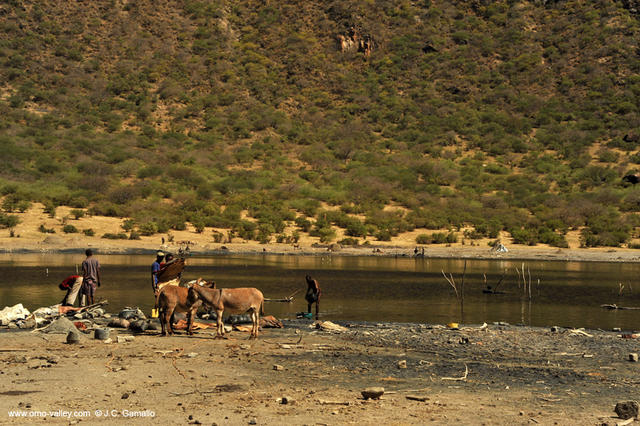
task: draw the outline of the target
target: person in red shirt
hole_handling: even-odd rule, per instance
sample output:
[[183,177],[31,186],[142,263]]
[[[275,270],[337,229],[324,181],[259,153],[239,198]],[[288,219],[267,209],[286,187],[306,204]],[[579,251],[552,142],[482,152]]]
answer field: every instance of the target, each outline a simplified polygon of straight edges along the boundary
[[60,303],[64,306],[72,306],[74,305],[79,292],[83,282],[83,278],[79,275],[72,275],[64,279],[59,285],[60,290],[68,290],[65,296]]

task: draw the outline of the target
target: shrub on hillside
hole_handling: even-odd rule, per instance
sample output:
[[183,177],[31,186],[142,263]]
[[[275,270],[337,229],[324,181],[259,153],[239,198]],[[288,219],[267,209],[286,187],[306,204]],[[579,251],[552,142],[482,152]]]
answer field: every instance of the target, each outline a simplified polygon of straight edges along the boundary
[[359,244],[359,240],[356,238],[352,238],[348,237],[350,238],[345,238],[337,242],[340,244],[346,246],[358,246]]
[[0,228],[12,228],[16,226],[20,221],[20,219],[15,215],[9,215],[2,213],[0,213]]
[[118,234],[112,233],[106,233],[104,234],[103,234],[102,238],[107,239],[111,239],[116,240],[120,239],[125,240],[123,239],[128,239],[128,237],[126,233],[116,233]]
[[156,234],[158,231],[158,227],[156,223],[152,221],[148,221],[150,222],[145,222],[140,224],[138,227],[140,234],[144,236],[150,236]]
[[456,234],[453,232],[443,233],[445,232],[438,232],[430,235],[424,234],[419,234],[416,238],[416,244],[447,244],[456,243],[458,239]]
[[307,219],[303,217],[297,217],[295,220],[295,224],[299,227],[301,231],[305,232],[309,232],[313,224]]
[[77,233],[78,231],[78,229],[74,226],[70,224],[66,224],[68,225],[64,225],[62,230],[63,230],[64,233]]
[[310,236],[317,237],[324,243],[333,241],[336,237],[336,233],[334,229],[329,226],[318,227],[317,224],[309,233]]
[[6,196],[5,197],[2,202],[2,209],[4,212],[11,213],[17,210],[17,205],[20,200],[20,197],[16,194],[10,194]]
[[71,213],[76,220],[77,220],[85,216],[85,211],[81,209],[73,209],[72,208]]
[[46,228],[44,224],[41,224],[38,229],[40,233],[55,233],[55,230],[52,228]]
[[416,236],[416,240],[415,240],[417,244],[425,245],[426,244],[430,244],[431,242],[431,238],[429,235],[425,234],[420,234]]

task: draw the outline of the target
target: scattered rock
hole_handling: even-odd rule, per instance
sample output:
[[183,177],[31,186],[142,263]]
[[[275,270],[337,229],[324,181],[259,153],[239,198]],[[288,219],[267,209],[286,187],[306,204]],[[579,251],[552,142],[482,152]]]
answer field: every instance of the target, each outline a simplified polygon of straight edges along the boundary
[[553,333],[558,333],[560,331],[560,327],[556,326],[552,326],[550,330]]
[[67,336],[66,340],[68,344],[72,344],[79,343],[80,341],[80,336],[79,332],[75,331],[69,331],[67,335]]
[[614,332],[621,332],[622,330],[622,329],[618,327],[615,327],[611,330]]
[[428,401],[430,398],[426,396],[414,395],[406,395],[406,399],[415,401],[424,402]]
[[109,337],[110,338],[108,338],[103,341],[103,343],[108,344],[109,344],[113,343],[113,339]]
[[383,387],[370,387],[360,392],[365,400],[372,399],[378,399],[383,395],[385,391]]
[[[41,317],[43,318],[52,316],[54,313],[53,309],[50,307],[42,307],[37,309],[32,313],[37,317]],[[55,313],[57,314],[57,310]]]
[[294,402],[294,401],[291,397],[285,396],[281,398],[279,398],[275,401],[282,405],[293,404]]
[[109,328],[96,328],[94,331],[94,338],[98,340],[105,340],[109,338],[109,334],[110,330]]
[[186,353],[185,357],[190,358],[195,358],[198,354],[199,353],[192,352],[187,354]]
[[277,371],[281,371],[284,370],[284,367],[281,365],[276,364],[274,365],[273,366],[273,370]]
[[630,353],[628,357],[629,361],[632,362],[638,362],[638,354],[636,353]]
[[46,368],[51,367],[51,365],[42,359],[37,358],[35,359],[31,359],[28,363],[28,368],[33,369]]
[[18,328],[23,329],[32,329],[36,327],[36,320],[35,316],[32,314],[25,319],[17,322]]
[[58,364],[58,363],[60,359],[58,356],[54,355],[48,355],[43,358],[49,363],[52,364]]
[[89,317],[93,318],[97,318],[102,317],[105,313],[104,309],[97,307],[99,308],[95,308],[89,311],[88,312]]
[[631,401],[625,401],[617,403],[614,410],[619,417],[623,419],[637,418],[639,411],[639,405],[637,401],[629,400]]
[[399,362],[398,360],[397,367],[400,369],[406,369],[407,367],[407,361],[405,360],[400,360]]
[[132,321],[135,320],[144,320],[147,318],[146,317],[142,311],[138,308],[131,308],[127,307],[121,311],[118,316],[120,318]]
[[128,320],[120,318],[112,318],[107,325],[108,327],[119,328],[128,328],[130,324]]
[[13,361],[16,363],[26,363],[28,359],[27,358],[25,355],[15,355]]
[[129,328],[132,331],[141,333],[147,330],[148,328],[148,322],[144,320],[140,319],[141,320],[137,320],[130,323]]
[[130,394],[126,392],[122,394],[121,399],[128,399],[130,395],[128,395]]
[[311,326],[314,328],[319,329],[325,331],[332,331],[341,332],[349,330],[347,328],[334,323],[329,321],[317,321]]

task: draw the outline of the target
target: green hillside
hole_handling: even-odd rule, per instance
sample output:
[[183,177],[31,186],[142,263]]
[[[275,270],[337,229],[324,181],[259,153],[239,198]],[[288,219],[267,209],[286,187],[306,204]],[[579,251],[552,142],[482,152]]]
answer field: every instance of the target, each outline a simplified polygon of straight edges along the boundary
[[286,223],[297,223],[300,230],[332,242],[336,225],[356,240],[385,240],[406,230],[474,227],[467,237],[495,237],[500,229],[509,231],[517,243],[566,245],[563,232],[581,228],[584,246],[627,244],[640,228],[640,188],[623,182],[622,177],[640,169],[640,17],[634,1],[486,1],[319,0],[315,1],[34,1],[11,0],[0,3],[0,195],[4,195],[2,222],[10,226],[9,212],[27,208],[32,201],[88,209],[90,213],[133,218],[128,227],[144,235],[184,228],[185,223],[234,229],[234,235],[265,242],[294,237],[282,234]]

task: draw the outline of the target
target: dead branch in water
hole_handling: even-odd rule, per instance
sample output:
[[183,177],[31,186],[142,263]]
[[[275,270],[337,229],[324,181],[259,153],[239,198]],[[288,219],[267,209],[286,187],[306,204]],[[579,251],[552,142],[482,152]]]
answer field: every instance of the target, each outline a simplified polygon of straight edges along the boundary
[[455,292],[457,300],[458,298],[459,300],[459,296],[456,284],[452,274],[450,274],[450,277],[447,277],[446,273],[442,270],[441,272],[447,281],[453,288]]
[[463,270],[463,273],[461,279],[461,285],[460,292],[458,291],[458,287],[452,274],[450,272],[448,277],[444,270],[441,270],[442,274],[455,291],[456,297],[462,304],[464,301],[464,280],[466,272],[467,262],[465,259]]
[[299,289],[287,297],[279,299],[273,299],[265,298],[264,301],[273,302],[279,302],[292,303],[294,299],[294,296],[301,290]]
[[465,259],[464,263],[463,272],[461,282],[461,304],[465,303],[464,302],[464,280],[466,272],[467,262]]
[[[527,268],[525,272],[525,264],[523,261],[521,269],[515,268],[519,278],[518,283],[518,288],[520,288],[520,279],[522,282],[523,296],[527,297],[530,301],[532,298],[532,293],[531,286],[532,280],[530,268]],[[537,283],[537,288],[539,292],[540,281],[538,278]]]
[[[625,284],[621,283],[618,283],[619,287],[619,291],[618,294],[619,296],[623,296],[625,288]],[[628,286],[630,295],[631,293],[632,295],[633,291],[631,284],[629,282]]]
[[640,310],[640,307],[628,307],[618,306],[615,304],[604,304],[599,306],[602,308],[613,310]]

